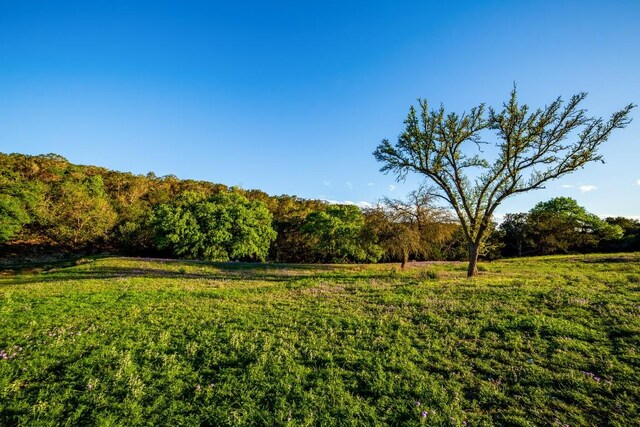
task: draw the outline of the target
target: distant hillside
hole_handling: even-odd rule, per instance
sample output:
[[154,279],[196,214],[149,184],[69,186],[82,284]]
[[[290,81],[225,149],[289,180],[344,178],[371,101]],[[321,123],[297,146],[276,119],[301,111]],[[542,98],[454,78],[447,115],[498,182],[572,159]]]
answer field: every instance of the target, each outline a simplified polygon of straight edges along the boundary
[[[28,253],[48,251],[84,252],[113,251],[130,254],[157,254],[149,224],[149,218],[155,206],[171,202],[176,196],[189,191],[209,195],[225,192],[238,193],[249,199],[263,202],[274,216],[274,227],[286,227],[290,220],[304,218],[308,212],[323,209],[328,203],[317,200],[307,200],[287,195],[271,196],[261,190],[248,190],[205,181],[182,180],[173,175],[159,177],[152,173],[141,175],[110,170],[104,167],[77,165],[56,154],[37,155],[11,154],[0,153],[0,178],[2,223],[0,241],[4,241],[3,256],[23,256]],[[287,241],[295,236],[279,234],[279,238],[273,244],[270,256],[275,260],[294,260],[300,258],[286,248],[293,246]]]

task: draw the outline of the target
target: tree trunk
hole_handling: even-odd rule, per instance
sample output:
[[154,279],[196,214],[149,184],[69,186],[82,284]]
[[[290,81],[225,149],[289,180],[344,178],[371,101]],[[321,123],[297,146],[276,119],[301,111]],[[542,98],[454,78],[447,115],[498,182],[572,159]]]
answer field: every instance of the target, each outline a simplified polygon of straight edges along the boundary
[[467,277],[472,277],[477,275],[478,273],[477,265],[479,249],[479,245],[475,243],[471,243],[468,245],[469,249],[469,264],[467,273]]
[[404,250],[403,253],[401,265],[401,269],[403,269],[405,268],[408,261],[408,255],[409,255],[407,250]]

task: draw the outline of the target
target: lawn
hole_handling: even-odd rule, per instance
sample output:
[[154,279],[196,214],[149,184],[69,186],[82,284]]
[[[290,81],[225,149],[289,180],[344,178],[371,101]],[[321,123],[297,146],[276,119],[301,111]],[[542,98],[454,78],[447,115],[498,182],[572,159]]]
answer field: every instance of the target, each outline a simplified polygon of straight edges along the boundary
[[0,425],[126,425],[425,425],[434,426],[547,425],[568,426],[593,425],[640,426],[640,253],[515,259],[482,264],[479,278],[467,280],[465,263],[413,264],[405,272],[390,264],[356,266],[245,264],[222,264],[112,257],[84,259],[46,269],[38,268],[4,271],[0,277]]

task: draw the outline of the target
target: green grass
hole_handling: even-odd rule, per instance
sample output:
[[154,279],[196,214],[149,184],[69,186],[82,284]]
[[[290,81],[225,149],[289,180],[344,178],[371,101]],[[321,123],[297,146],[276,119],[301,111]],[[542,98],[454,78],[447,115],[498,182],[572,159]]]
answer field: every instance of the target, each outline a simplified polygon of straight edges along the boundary
[[414,265],[404,272],[391,265],[353,266],[319,266],[222,264],[118,258],[89,259],[43,271],[6,273],[0,276],[0,348],[7,358],[0,358],[0,425],[124,425],[427,425],[431,426],[546,425],[640,425],[640,253],[519,259],[484,264],[478,279],[464,279],[466,264]]

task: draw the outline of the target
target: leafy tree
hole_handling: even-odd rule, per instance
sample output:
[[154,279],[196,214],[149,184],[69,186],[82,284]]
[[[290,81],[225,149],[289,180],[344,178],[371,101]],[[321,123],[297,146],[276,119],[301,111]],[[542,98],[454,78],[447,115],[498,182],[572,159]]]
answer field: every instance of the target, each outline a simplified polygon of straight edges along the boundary
[[329,205],[325,211],[313,212],[306,217],[301,230],[312,240],[312,245],[316,260],[322,262],[345,262],[349,261],[362,262],[375,262],[381,257],[382,250],[365,231],[363,214],[358,207],[351,205]]
[[167,249],[179,256],[217,261],[249,259],[266,260],[270,242],[275,239],[276,233],[271,227],[272,216],[263,202],[251,201],[236,192],[223,192],[207,197],[201,193],[188,191],[177,197],[173,202],[156,206],[151,221],[156,233],[157,244],[162,249]]
[[583,252],[594,250],[601,241],[621,238],[623,234],[620,226],[610,224],[591,213],[587,212],[585,208],[579,205],[576,200],[568,197],[557,197],[545,202],[538,203],[529,213],[528,221],[532,237],[539,251],[544,254],[574,251]]
[[516,213],[514,214],[506,214],[504,219],[498,228],[502,231],[502,239],[505,246],[504,249],[506,254],[511,255],[522,256],[535,250],[532,234],[532,228],[529,219],[528,213]]
[[270,248],[270,258],[279,262],[308,262],[313,261],[314,256],[312,242],[308,234],[303,232],[302,228],[306,218],[310,213],[324,210],[326,206],[324,202],[313,200],[306,200],[298,198],[294,196],[279,196],[273,198],[269,201],[270,205],[270,210],[274,217],[273,226],[277,233],[277,236]]
[[105,237],[115,223],[117,215],[110,204],[108,196],[105,192],[102,177],[97,175],[88,177],[80,181],[69,179],[54,185],[44,202],[38,209],[37,219],[47,236],[56,243],[71,249],[78,249],[88,243]]
[[145,202],[139,201],[128,206],[119,213],[117,225],[114,227],[113,242],[119,246],[122,251],[129,254],[149,253],[154,247],[154,237],[153,228],[151,224],[152,208]]
[[609,224],[620,227],[622,231],[623,235],[621,238],[613,239],[603,242],[604,249],[617,251],[624,250],[628,250],[635,251],[640,250],[640,221],[634,219],[623,217],[609,217],[604,220]]
[[0,243],[7,242],[19,235],[25,225],[29,224],[33,219],[33,213],[36,207],[42,200],[44,193],[44,186],[36,182],[25,181],[11,170],[3,170],[0,174]]
[[608,224],[612,225],[616,225],[620,227],[624,235],[636,234],[640,234],[640,221],[636,219],[624,217],[608,217],[604,219]]
[[23,225],[29,222],[30,218],[23,205],[19,199],[7,194],[0,194],[0,243],[8,241],[21,229]]
[[150,223],[152,208],[149,202],[148,197],[153,184],[152,180],[146,177],[127,173],[109,171],[104,174],[105,187],[111,198],[113,206],[117,213],[118,217],[111,236],[111,243],[127,254],[135,254],[148,253],[154,248],[153,233]]
[[[373,154],[383,164],[381,171],[395,173],[398,179],[404,179],[410,171],[422,174],[433,182],[438,189],[437,195],[453,208],[461,224],[468,247],[469,261],[467,276],[476,276],[478,256],[483,243],[487,237],[494,211],[507,197],[543,187],[547,182],[572,172],[591,162],[602,160],[598,152],[600,145],[607,140],[614,129],[624,128],[631,120],[629,115],[634,105],[630,104],[612,115],[609,121],[587,116],[585,110],[578,108],[587,95],[583,92],[572,97],[566,105],[558,98],[546,107],[530,112],[528,105],[518,105],[515,87],[509,99],[499,111],[480,105],[463,114],[445,113],[444,107],[430,111],[426,100],[419,100],[419,114],[412,105],[405,123],[406,127],[395,145],[384,139]],[[499,140],[495,143],[497,157],[492,160],[481,157],[484,133],[487,129],[495,131]],[[473,154],[466,148],[478,148],[480,153]],[[574,142],[565,142],[570,137]]]

